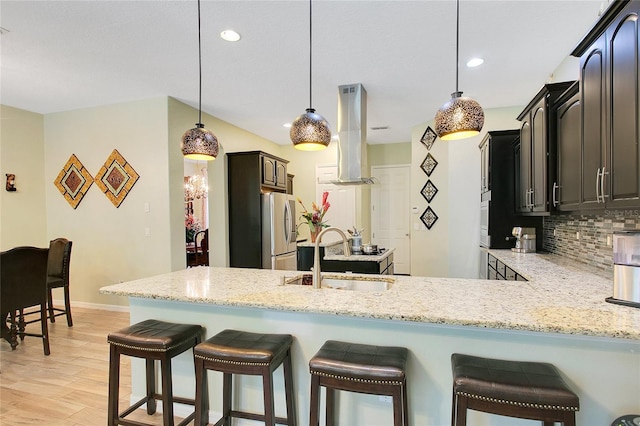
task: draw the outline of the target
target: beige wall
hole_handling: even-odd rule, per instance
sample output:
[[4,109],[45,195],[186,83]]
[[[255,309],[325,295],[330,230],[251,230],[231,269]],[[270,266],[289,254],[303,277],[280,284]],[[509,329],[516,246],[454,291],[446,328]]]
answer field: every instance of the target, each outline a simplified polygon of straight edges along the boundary
[[0,250],[4,251],[16,246],[25,245],[48,247],[48,241],[46,233],[46,208],[44,186],[44,119],[42,115],[6,106],[0,105],[0,165],[3,182],[6,181],[5,174],[16,174],[16,192],[0,191]]
[[368,145],[368,165],[370,166],[402,164],[411,164],[412,147],[411,141],[404,143],[384,144]]
[[[485,109],[485,125],[479,136],[462,140],[445,142],[438,138],[430,151],[425,148],[419,141],[427,126],[434,128],[433,121],[426,122],[413,129],[412,138],[411,205],[417,208],[418,213],[412,215],[411,252],[411,274],[417,276],[428,276],[477,278],[479,255],[480,212],[479,208],[480,166],[480,156],[478,145],[489,130],[500,130],[519,129],[519,123],[516,118],[523,107]],[[423,225],[419,216],[430,205],[439,218],[429,231]],[[429,205],[422,196],[420,192],[429,177],[439,191]],[[427,177],[419,167],[428,152],[432,154],[438,163],[431,176]]]

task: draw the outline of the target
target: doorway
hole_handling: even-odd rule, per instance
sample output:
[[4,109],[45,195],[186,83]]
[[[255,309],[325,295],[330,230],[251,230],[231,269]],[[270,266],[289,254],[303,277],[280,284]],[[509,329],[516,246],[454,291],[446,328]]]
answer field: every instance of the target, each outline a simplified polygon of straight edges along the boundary
[[185,250],[187,267],[200,266],[209,266],[209,243],[208,226],[209,222],[208,207],[208,187],[207,168],[206,163],[185,159],[184,162],[184,195],[185,217]]
[[372,243],[382,247],[395,248],[394,257],[394,270],[396,274],[410,275],[411,271],[410,264],[411,255],[410,250],[410,165],[395,165],[393,166],[375,166],[371,168],[373,177],[378,178],[379,184],[373,185],[371,189],[371,211]]

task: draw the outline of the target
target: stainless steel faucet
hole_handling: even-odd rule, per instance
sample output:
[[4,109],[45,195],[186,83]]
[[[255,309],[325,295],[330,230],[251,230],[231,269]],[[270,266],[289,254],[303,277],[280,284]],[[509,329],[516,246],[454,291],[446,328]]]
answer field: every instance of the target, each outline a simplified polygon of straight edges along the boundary
[[329,227],[322,230],[318,235],[316,239],[314,251],[314,261],[312,277],[312,282],[313,288],[321,288],[321,273],[320,262],[319,245],[321,241],[324,234],[330,231],[334,231],[340,234],[342,238],[343,242],[343,252],[346,257],[351,255],[348,239],[343,231],[338,228],[334,227]]

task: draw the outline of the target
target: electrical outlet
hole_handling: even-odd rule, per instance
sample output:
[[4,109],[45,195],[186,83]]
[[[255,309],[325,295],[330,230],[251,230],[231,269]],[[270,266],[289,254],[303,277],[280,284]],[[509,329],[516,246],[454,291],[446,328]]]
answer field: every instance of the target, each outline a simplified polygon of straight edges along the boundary
[[576,232],[576,240],[580,240],[580,232],[578,232],[580,231]]
[[553,231],[553,236],[557,236],[557,231],[555,228]]
[[149,237],[151,235],[150,228],[149,229],[148,227],[144,229],[144,231],[145,237]]
[[391,404],[392,402],[392,397],[387,395],[379,395],[378,398],[380,402]]
[[606,246],[611,247],[612,245],[612,239],[611,235],[607,235],[606,240]]

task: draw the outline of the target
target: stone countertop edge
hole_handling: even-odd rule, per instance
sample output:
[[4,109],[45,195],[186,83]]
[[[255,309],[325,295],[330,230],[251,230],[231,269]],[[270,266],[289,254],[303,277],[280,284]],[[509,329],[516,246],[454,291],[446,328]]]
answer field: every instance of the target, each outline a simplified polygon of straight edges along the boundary
[[[319,246],[322,247],[328,247],[340,244],[342,244],[342,240],[338,241],[324,242],[320,242]],[[297,242],[297,247],[315,247],[315,242],[307,241]]]
[[[139,298],[255,308],[446,325],[613,338],[640,341],[640,309],[607,303],[604,299],[612,294],[613,279],[586,270],[579,265],[554,255],[536,253],[520,254],[505,250],[488,250],[507,265],[527,278],[528,282],[429,277],[384,276],[395,280],[390,289],[380,292],[349,291],[333,289],[314,289],[309,286],[283,284],[285,279],[300,275],[304,272],[216,267],[196,267],[143,279],[102,287],[100,293]],[[376,275],[344,274],[330,274],[375,279]]]

